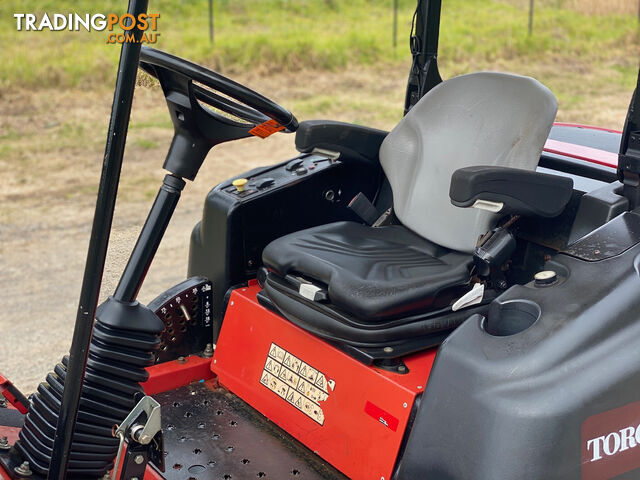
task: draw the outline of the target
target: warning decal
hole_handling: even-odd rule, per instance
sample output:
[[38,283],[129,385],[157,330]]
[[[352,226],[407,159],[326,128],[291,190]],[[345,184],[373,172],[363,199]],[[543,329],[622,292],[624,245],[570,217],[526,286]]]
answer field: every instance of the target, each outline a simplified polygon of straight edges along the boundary
[[257,125],[250,130],[249,131],[250,134],[264,139],[273,134],[277,132],[281,131],[285,129],[285,127],[281,125],[275,120],[271,119],[261,124]]
[[323,373],[312,367],[272,342],[261,375],[260,383],[321,425],[324,425],[324,414],[319,404],[328,398],[330,390],[334,390],[335,382],[326,379]]

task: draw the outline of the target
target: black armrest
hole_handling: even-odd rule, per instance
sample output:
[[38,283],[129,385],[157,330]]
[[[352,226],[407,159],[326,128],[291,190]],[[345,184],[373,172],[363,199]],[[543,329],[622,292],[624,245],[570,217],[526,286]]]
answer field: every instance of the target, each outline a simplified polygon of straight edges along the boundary
[[348,157],[377,163],[379,149],[388,132],[372,128],[341,122],[325,120],[313,120],[301,122],[296,133],[295,142],[297,150],[304,154],[316,148],[324,149],[338,152]]
[[450,198],[453,205],[461,207],[469,207],[474,206],[498,213],[509,213],[533,216],[554,217],[561,213],[571,198],[573,187],[573,180],[566,177],[513,168],[484,166],[474,166],[456,170],[452,176],[450,188]]

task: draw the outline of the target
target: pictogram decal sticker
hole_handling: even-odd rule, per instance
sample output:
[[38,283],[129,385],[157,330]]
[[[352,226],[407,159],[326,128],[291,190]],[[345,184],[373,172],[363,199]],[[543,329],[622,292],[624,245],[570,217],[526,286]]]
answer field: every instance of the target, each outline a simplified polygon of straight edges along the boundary
[[335,387],[335,381],[327,379],[324,374],[274,343],[271,343],[260,379],[260,383],[319,424],[323,426],[325,418],[320,403],[326,400]]

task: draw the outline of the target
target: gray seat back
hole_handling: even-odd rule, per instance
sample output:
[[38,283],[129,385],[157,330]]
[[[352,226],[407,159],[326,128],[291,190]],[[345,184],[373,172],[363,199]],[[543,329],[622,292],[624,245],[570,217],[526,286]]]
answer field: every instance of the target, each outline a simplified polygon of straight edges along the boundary
[[463,252],[473,252],[479,236],[491,229],[498,218],[497,214],[473,208],[465,209],[455,207],[450,203],[449,192],[451,176],[459,168],[478,165],[501,166],[534,170],[537,164],[557,111],[557,102],[551,91],[533,78],[497,72],[480,72],[452,78],[432,89],[419,101],[387,136],[380,149],[380,161],[392,188],[395,214],[405,226],[434,243]]

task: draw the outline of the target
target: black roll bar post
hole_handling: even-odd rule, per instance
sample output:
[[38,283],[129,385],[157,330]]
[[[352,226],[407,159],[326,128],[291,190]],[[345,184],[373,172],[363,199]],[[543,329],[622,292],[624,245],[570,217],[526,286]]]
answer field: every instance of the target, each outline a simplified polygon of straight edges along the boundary
[[618,159],[618,166],[617,170],[618,178],[623,184],[623,195],[630,201],[630,209],[634,209],[640,206],[640,72],[639,72],[636,86],[628,109],[621,141]]
[[[135,27],[133,33],[136,41],[122,44],[103,164],[90,240],[80,296],[63,395],[47,480],[57,480],[67,478],[67,471],[73,435],[75,428],[95,316],[104,268],[122,164],[141,48],[140,40],[143,32]],[[137,18],[139,14],[147,12],[148,0],[129,0],[128,13]]]
[[442,82],[437,63],[439,34],[442,0],[418,0],[416,11],[414,16],[410,41],[410,45],[413,61],[409,75],[405,99],[404,115],[408,112],[418,100],[432,88]]

